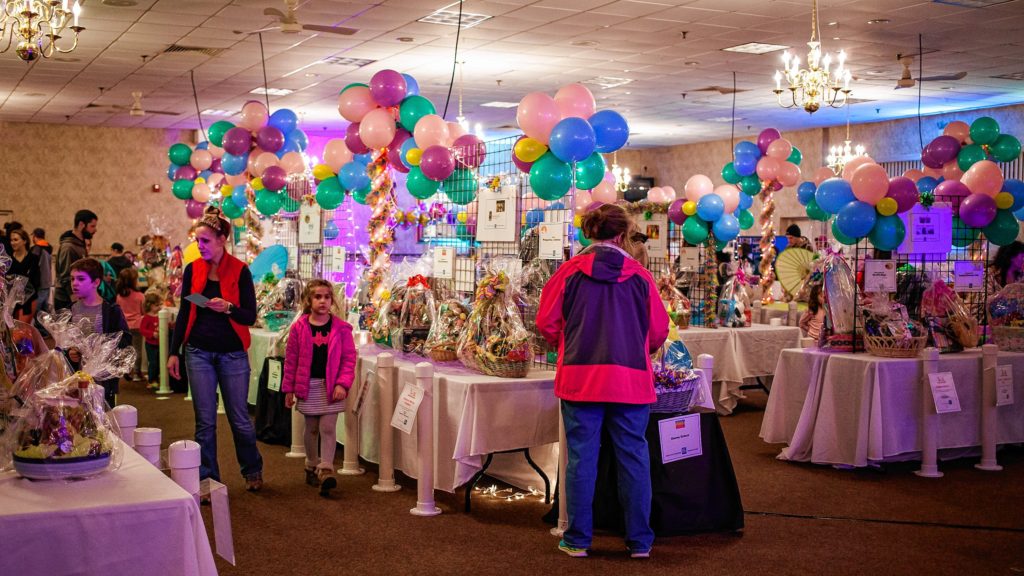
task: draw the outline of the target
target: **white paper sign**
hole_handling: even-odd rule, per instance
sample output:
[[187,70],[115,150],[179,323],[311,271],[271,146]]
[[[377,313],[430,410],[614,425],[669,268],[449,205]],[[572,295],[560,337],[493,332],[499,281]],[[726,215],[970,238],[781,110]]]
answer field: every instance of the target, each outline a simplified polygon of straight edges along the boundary
[[910,211],[900,215],[904,222],[906,230],[905,240],[896,251],[901,254],[923,255],[928,254],[944,260],[952,249],[952,211],[950,205],[943,203],[936,203],[930,208],[926,208],[918,204]]
[[516,220],[516,185],[503,185],[496,192],[484,188],[478,197],[477,240],[481,241],[502,242],[515,242],[519,226]]
[[890,260],[865,260],[864,290],[868,293],[891,293],[896,291],[896,266],[894,261]]
[[998,365],[996,368],[996,406],[1012,405],[1014,403],[1013,388],[1013,369],[1012,365]]
[[929,381],[937,414],[960,412],[961,409],[952,374],[951,372],[941,372],[939,373],[929,374]]
[[659,430],[662,460],[662,464],[702,455],[700,423],[700,414],[691,414],[659,421]]
[[640,230],[649,238],[646,244],[649,257],[661,259],[668,258],[668,222],[666,214],[653,214],[650,220],[644,220],[641,218],[638,222]]
[[[298,268],[298,246],[289,246],[286,248],[288,255],[288,259],[287,268]],[[274,266],[274,272],[279,272],[276,263]]]
[[552,223],[544,222],[539,225],[539,248],[538,257],[547,260],[561,260],[564,258],[563,253],[565,232],[564,234],[564,224],[560,223]]
[[282,380],[282,361],[275,359],[269,359],[267,366],[268,373],[267,388],[269,391],[280,392]]
[[680,252],[680,263],[679,265],[681,270],[689,270],[695,272],[699,270],[701,263],[700,247],[683,247]]
[[957,292],[979,292],[984,290],[985,286],[985,276],[984,263],[969,261],[954,261],[954,290]]
[[433,277],[437,279],[450,279],[454,278],[454,248],[450,247],[436,247],[433,251]]
[[346,251],[344,246],[333,246],[331,253],[331,270],[339,272],[343,272],[345,270],[346,258]]
[[414,382],[410,382],[405,385],[399,398],[392,418],[391,425],[407,434],[411,434],[415,421],[418,409],[424,397],[424,390]]
[[471,258],[463,257],[459,257],[455,259],[455,290],[459,292],[475,292],[476,287],[475,268],[475,263]]
[[315,204],[311,205],[303,201],[300,206],[299,219],[299,238],[298,242],[301,244],[321,244],[321,211],[320,206]]

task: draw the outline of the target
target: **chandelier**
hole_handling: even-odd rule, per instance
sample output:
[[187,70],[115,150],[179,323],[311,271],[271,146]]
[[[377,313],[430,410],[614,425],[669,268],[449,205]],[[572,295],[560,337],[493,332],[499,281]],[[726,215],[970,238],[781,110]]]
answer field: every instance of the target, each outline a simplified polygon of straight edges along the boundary
[[[80,32],[85,29],[78,25],[81,7],[78,1],[69,9],[67,0],[0,0],[0,43],[7,35],[7,44],[0,52],[7,52],[16,39],[15,53],[24,61],[31,62],[40,57],[49,58],[56,52],[65,53],[73,51],[77,46]],[[75,34],[73,44],[66,50],[56,45],[67,28]]]
[[615,179],[615,187],[617,191],[624,192],[628,189],[631,178],[630,168],[626,167],[620,167],[617,163],[617,152],[613,157],[613,163],[611,168],[611,172]]
[[[845,66],[846,55],[843,51],[839,52],[836,70],[830,70],[832,63],[831,54],[822,55],[818,23],[817,0],[812,0],[812,29],[811,38],[808,44],[807,69],[800,68],[800,56],[791,56],[787,50],[782,55],[784,66],[783,72],[776,70],[774,77],[776,84],[775,93],[780,106],[787,108],[801,107],[811,115],[822,106],[840,108],[845,104],[850,93],[849,83],[851,79],[851,72]],[[788,88],[789,98],[782,97]],[[783,89],[782,82],[783,78],[788,85]]]
[[826,157],[827,166],[838,176],[841,174],[846,164],[850,162],[853,158],[867,154],[866,149],[863,145],[858,144],[851,146],[851,142],[849,132],[849,124],[850,108],[848,105],[847,110],[846,136],[843,146],[830,146],[830,152]]

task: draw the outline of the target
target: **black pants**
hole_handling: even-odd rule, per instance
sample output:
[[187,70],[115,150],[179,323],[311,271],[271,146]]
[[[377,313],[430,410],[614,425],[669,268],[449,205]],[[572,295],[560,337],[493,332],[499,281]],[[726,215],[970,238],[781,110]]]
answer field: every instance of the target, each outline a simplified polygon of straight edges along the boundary
[[153,383],[158,383],[160,376],[159,345],[146,342],[144,345],[148,364],[147,370],[148,382]]

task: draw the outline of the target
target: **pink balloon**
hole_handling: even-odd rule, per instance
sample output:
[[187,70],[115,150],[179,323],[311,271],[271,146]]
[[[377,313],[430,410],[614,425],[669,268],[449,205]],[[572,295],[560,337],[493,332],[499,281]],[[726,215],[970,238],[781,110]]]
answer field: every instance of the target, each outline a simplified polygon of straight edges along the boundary
[[666,197],[670,196],[674,200],[677,196],[677,194],[674,188],[670,186],[662,186],[662,188],[665,192],[666,193]]
[[266,152],[256,146],[252,150],[249,155],[247,163],[247,171],[250,175],[251,178],[259,175],[262,171],[257,170],[256,162],[260,155]]
[[942,171],[942,177],[946,180],[960,180],[964,173],[960,168],[956,158],[943,166]]
[[874,162],[868,155],[862,155],[854,158],[846,163],[842,171],[842,178],[849,181],[857,168],[866,163],[872,163]]
[[909,179],[915,183],[926,175],[921,170],[915,169],[911,169],[904,172],[902,176]]
[[964,174],[960,181],[968,187],[972,193],[980,194],[994,198],[1001,190],[1004,180],[1002,171],[995,162],[988,160],[982,160],[971,166]]
[[555,100],[543,92],[532,92],[522,98],[517,109],[517,124],[524,132],[528,136],[543,143],[548,144],[551,132],[554,127],[561,119],[561,113]]
[[208,150],[216,158],[222,158],[225,151],[222,147],[215,146],[211,143]]
[[596,105],[594,97],[590,90],[581,84],[575,83],[566,85],[559,89],[554,98],[560,112],[561,118],[576,117],[587,119],[595,113]]
[[775,158],[781,161],[787,160],[792,151],[792,146],[790,142],[782,137],[773,141],[768,145],[767,156]]
[[423,150],[420,163],[420,168],[425,176],[430,179],[436,181],[441,181],[449,177],[455,169],[455,156],[449,148],[441,145],[432,145]]
[[266,124],[269,115],[266,107],[263,103],[256,101],[249,101],[243,106],[238,124],[236,125],[242,127],[250,131],[255,131],[262,127]]
[[702,174],[697,174],[688,179],[684,187],[685,198],[696,203],[704,196],[713,192],[714,186],[710,178]]
[[264,152],[257,156],[253,166],[254,169],[250,172],[254,175],[262,175],[270,166],[279,166],[279,160],[276,155],[270,152]]
[[836,176],[832,169],[827,167],[821,167],[816,169],[813,175],[812,181],[815,183],[815,186],[820,186],[821,183],[828,179],[832,178]]
[[281,157],[279,164],[288,174],[295,174],[304,172],[306,167],[301,153],[297,152],[289,152]]
[[662,189],[656,186],[649,189],[647,195],[647,201],[655,203],[662,203]]
[[941,202],[949,202],[952,206],[954,212],[958,213],[963,199],[971,195],[970,189],[960,181],[951,180],[939,183],[934,190],[934,195],[937,200]]
[[463,126],[457,122],[447,122],[449,133],[449,137],[445,145],[452,146],[457,139],[462,136],[467,134],[467,133]]
[[595,188],[591,190],[591,195],[594,202],[609,204],[614,203],[617,199],[617,192],[613,184],[611,184],[606,181],[602,181]]
[[574,202],[574,212],[579,215],[583,214],[588,206],[594,201],[591,193],[585,190],[579,190],[575,193]]
[[801,169],[795,164],[787,161],[783,161],[780,166],[777,176],[778,181],[784,186],[788,187],[795,186],[798,184],[801,178]]
[[874,163],[865,163],[858,167],[854,172],[850,182],[854,195],[858,199],[873,206],[886,195],[889,185],[889,178],[884,168]]
[[213,155],[207,150],[194,150],[191,155],[190,160],[191,166],[200,172],[207,169],[211,166],[213,159]]
[[360,122],[371,111],[378,107],[368,87],[358,86],[352,86],[339,95],[339,102],[338,109],[340,114],[347,120],[351,122]]
[[616,183],[616,179],[613,173],[607,170],[603,178],[603,181],[607,182],[610,184],[614,186]]
[[335,138],[328,141],[325,146],[323,154],[323,162],[331,168],[337,174],[343,165],[353,160],[353,154],[348,148],[344,139],[339,139]]
[[211,189],[216,189],[219,185],[224,179],[224,173],[212,173],[207,180],[208,187],[209,185]]
[[417,147],[424,150],[431,146],[445,146],[449,137],[449,131],[447,123],[439,115],[434,114],[424,116],[418,121],[414,129],[414,137]]
[[947,124],[943,132],[943,135],[951,136],[957,139],[962,144],[968,140],[969,140],[970,128],[968,124],[962,121],[954,121]]
[[739,205],[740,197],[740,191],[735,185],[725,184],[717,187],[713,192],[723,199],[725,213],[733,213]]
[[201,203],[205,203],[209,201],[211,195],[211,191],[209,186],[206,182],[194,184],[192,191],[192,199]]
[[359,125],[359,134],[360,138],[365,145],[372,149],[377,149],[387,147],[394,137],[396,132],[396,125],[394,119],[391,114],[387,109],[377,108],[368,112],[363,118]]
[[926,166],[923,170],[923,174],[930,177],[937,178],[942,177],[942,170],[940,169],[930,167]]
[[248,177],[245,171],[241,173],[236,175],[225,174],[225,182],[230,185],[234,186],[243,185],[248,183]]
[[768,156],[764,156],[758,160],[756,167],[756,172],[759,178],[764,181],[772,181],[776,179],[782,162],[776,158]]
[[353,154],[361,154],[368,153],[371,149],[361,140],[360,133],[361,123],[351,123],[346,129],[346,135],[345,137],[346,145]]

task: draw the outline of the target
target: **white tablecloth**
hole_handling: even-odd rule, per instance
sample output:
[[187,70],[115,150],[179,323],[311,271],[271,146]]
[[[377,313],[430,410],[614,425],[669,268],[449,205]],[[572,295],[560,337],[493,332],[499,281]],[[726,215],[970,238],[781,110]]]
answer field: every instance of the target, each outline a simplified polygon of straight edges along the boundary
[[275,332],[263,329],[250,329],[251,341],[248,353],[251,372],[250,376],[248,398],[248,404],[255,405],[257,400],[258,382],[265,358],[271,355],[280,338],[284,336],[284,332]]
[[0,572],[13,576],[106,575],[216,575],[217,571],[202,518],[195,499],[131,449],[127,447],[121,469],[91,479],[71,482],[57,481],[29,481],[12,472],[0,474]]
[[700,327],[693,327],[677,332],[694,359],[701,354],[711,354],[715,359],[713,379],[722,383],[717,400],[719,414],[731,414],[739,399],[745,397],[740,388],[744,380],[773,375],[782,349],[800,346],[800,328],[782,326],[778,327],[762,324],[754,324],[750,327],[713,329]]
[[[788,443],[779,459],[865,467],[870,461],[919,459],[922,394],[926,393],[927,383],[923,383],[923,362],[918,359],[891,359],[862,354],[829,354],[813,349],[784,350],[780,357],[760,434],[767,443]],[[952,371],[962,412],[940,415],[938,448],[959,449],[980,445],[981,353],[971,351],[940,356],[939,372]],[[998,443],[1024,442],[1024,353],[1000,353],[997,363],[1013,365],[1015,405],[999,407]]]

